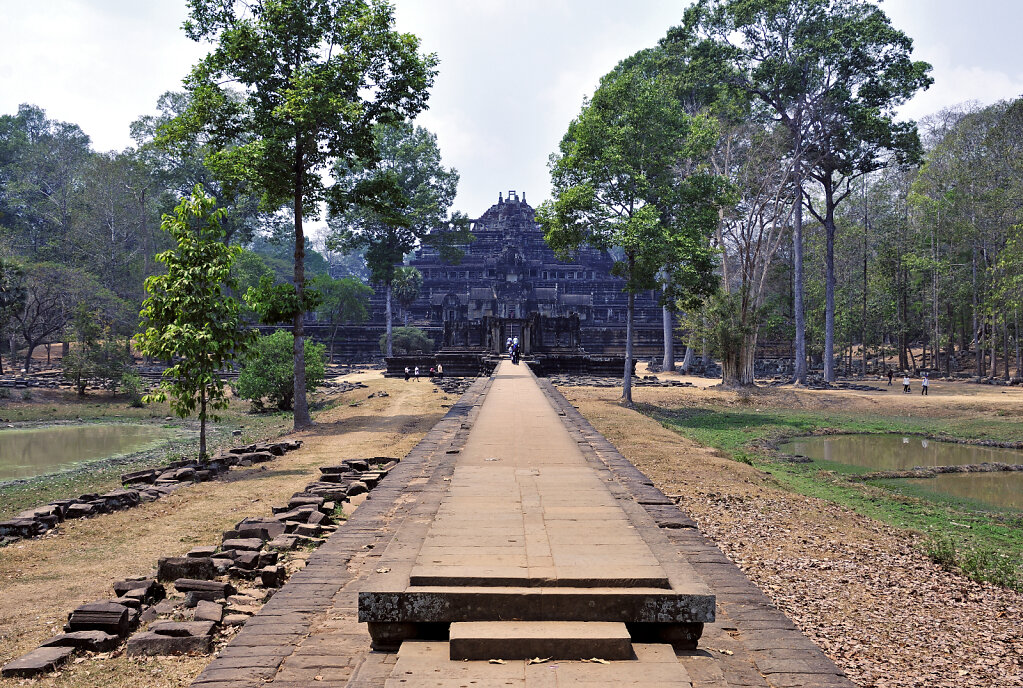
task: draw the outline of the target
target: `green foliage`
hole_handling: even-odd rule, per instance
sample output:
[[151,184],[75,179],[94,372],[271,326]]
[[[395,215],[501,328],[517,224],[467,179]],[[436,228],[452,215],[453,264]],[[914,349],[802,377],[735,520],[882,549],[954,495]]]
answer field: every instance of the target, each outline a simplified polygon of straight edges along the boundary
[[[538,208],[537,219],[543,227],[546,241],[559,256],[566,259],[584,243],[603,250],[617,249],[621,258],[615,261],[612,272],[625,280],[625,290],[632,294],[664,284],[671,285],[669,297],[688,306],[715,287],[714,254],[707,241],[717,224],[717,211],[725,200],[721,180],[705,170],[702,163],[717,140],[717,127],[710,117],[687,114],[677,94],[674,80],[653,68],[649,59],[631,58],[603,78],[595,94],[570,125],[551,164],[554,198]],[[631,381],[626,374],[622,397],[631,402]],[[631,338],[626,345],[626,357],[631,356]],[[633,309],[631,297],[629,311],[630,333]]]
[[79,396],[84,396],[89,381],[102,381],[111,388],[116,388],[131,361],[130,357],[123,344],[113,338],[109,327],[104,327],[101,313],[95,310],[91,310],[84,303],[78,306],[72,323],[73,341],[78,345],[62,359],[62,373],[65,378],[74,384]]
[[261,322],[268,325],[287,323],[307,312],[316,308],[320,301],[320,295],[313,289],[304,288],[301,297],[294,285],[285,282],[274,284],[272,275],[263,275],[257,286],[249,288],[244,297],[246,304],[258,314]]
[[128,397],[131,408],[143,408],[145,405],[143,401],[143,397],[145,390],[145,384],[138,372],[131,370],[127,370],[121,377],[120,384],[122,392]]
[[[398,327],[393,329],[393,355],[408,355],[420,352],[428,353],[433,351],[434,341],[428,337],[424,331],[415,327]],[[382,353],[386,354],[386,334],[380,336],[380,348]]]
[[316,310],[317,316],[333,325],[345,323],[362,323],[369,319],[369,299],[373,293],[372,288],[355,278],[350,277],[336,280],[328,276],[319,276],[312,283],[312,287],[319,295],[320,300]]
[[400,124],[376,126],[373,137],[374,155],[379,162],[374,166],[365,161],[337,166],[338,183],[332,196],[331,233],[328,244],[346,252],[364,249],[372,283],[388,284],[393,281],[395,268],[423,241],[448,249],[450,259],[460,259],[461,253],[457,247],[470,239],[464,217],[456,216],[458,221],[450,231],[441,231],[447,220],[447,214],[456,192],[459,179],[457,171],[443,167],[435,135],[422,127]]
[[[237,381],[236,390],[239,397],[250,400],[254,407],[261,410],[267,405],[282,411],[291,410],[294,402],[294,369],[293,360],[294,336],[288,331],[280,330],[269,335],[260,337],[244,356],[242,367]],[[306,391],[312,391],[323,381],[325,373],[325,346],[315,342],[309,342],[304,349],[306,369]]]
[[[415,117],[425,106],[435,73],[436,57],[420,55],[417,37],[393,31],[393,7],[380,0],[258,0],[244,4],[207,0],[191,0],[189,18],[183,26],[190,39],[214,43],[214,50],[195,66],[184,82],[190,98],[186,109],[162,128],[159,140],[169,149],[201,138],[211,142],[204,164],[229,185],[246,185],[260,197],[262,209],[273,213],[288,203],[293,211],[294,243],[293,283],[297,300],[306,303],[304,217],[314,217],[327,195],[328,185],[320,172],[339,165],[353,169],[377,159],[373,138],[375,124],[391,124]],[[303,312],[292,307],[295,341],[295,425],[300,428],[310,423],[303,385]],[[240,86],[241,94],[229,89]]]
[[198,186],[191,196],[182,200],[173,214],[164,217],[162,228],[172,236],[176,245],[155,258],[167,268],[166,274],[152,276],[146,280],[147,297],[141,313],[140,333],[136,337],[138,348],[145,355],[172,362],[158,391],[146,396],[145,401],[163,401],[169,397],[172,410],[182,418],[198,410],[200,423],[200,456],[205,456],[205,434],[207,418],[220,419],[208,412],[224,409],[228,404],[223,380],[217,372],[236,358],[253,339],[255,334],[242,325],[240,304],[227,293],[238,288],[230,272],[239,248],[224,245],[220,221],[225,212]]

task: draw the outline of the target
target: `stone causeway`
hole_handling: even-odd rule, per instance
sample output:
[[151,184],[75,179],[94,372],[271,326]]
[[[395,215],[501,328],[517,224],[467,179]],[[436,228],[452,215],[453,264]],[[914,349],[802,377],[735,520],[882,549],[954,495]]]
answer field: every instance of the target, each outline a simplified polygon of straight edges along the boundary
[[429,433],[376,487],[355,511],[219,653],[191,685],[200,688],[331,686],[398,687],[615,685],[794,688],[852,688],[852,683],[717,547],[702,536],[695,523],[596,431],[549,381],[536,378],[526,366],[503,361],[492,376],[476,380]]

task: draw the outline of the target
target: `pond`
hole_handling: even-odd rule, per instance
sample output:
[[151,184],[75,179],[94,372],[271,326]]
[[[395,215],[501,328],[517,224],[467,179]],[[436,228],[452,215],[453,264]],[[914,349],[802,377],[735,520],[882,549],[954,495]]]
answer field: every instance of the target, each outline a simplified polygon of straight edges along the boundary
[[175,430],[153,425],[131,424],[89,424],[0,430],[0,481],[24,478],[61,471],[72,467],[76,464],[149,449],[176,435]]
[[923,491],[967,499],[976,500],[999,508],[1023,510],[1023,472],[1000,472],[996,473],[942,474],[926,479],[905,479],[905,483],[911,484]]
[[[1023,451],[951,443],[897,435],[840,435],[802,438],[778,446],[781,451],[810,458],[878,470],[909,470],[917,466],[932,466],[994,463],[1023,464]],[[924,493],[973,500],[998,508],[1023,509],[1023,472],[998,472],[994,473],[973,473],[941,474],[932,478],[897,480]]]
[[917,466],[934,466],[996,463],[1023,464],[1023,452],[1015,450],[985,447],[930,440],[918,437],[873,434],[869,435],[842,435],[799,438],[779,446],[779,450],[785,453],[877,470],[909,470]]

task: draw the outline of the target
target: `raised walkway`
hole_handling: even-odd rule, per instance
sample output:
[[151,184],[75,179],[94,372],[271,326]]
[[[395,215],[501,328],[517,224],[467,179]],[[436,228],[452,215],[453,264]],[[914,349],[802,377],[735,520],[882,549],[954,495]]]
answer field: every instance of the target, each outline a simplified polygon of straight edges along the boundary
[[630,464],[550,385],[533,377],[526,366],[503,362],[491,378],[478,381],[327,542],[192,684],[204,688],[255,686],[556,686],[574,684],[714,687],[749,686],[847,688],[853,685],[705,538],[679,509]]

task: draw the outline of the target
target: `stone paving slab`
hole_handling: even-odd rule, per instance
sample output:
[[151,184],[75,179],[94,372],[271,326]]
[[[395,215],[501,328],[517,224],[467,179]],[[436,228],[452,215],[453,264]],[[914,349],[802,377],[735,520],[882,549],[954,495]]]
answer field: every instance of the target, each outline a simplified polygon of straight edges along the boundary
[[[394,673],[399,655],[370,651],[368,629],[357,621],[357,594],[380,581],[379,562],[392,549],[415,558],[447,487],[489,381],[478,381],[352,516],[313,556],[306,568],[293,577],[331,585],[333,593],[295,594],[289,581],[249,623],[263,618],[298,617],[306,626],[306,633],[291,635],[286,643],[275,644],[227,645],[194,684],[203,688],[253,688],[266,685],[282,688],[317,686],[410,686]],[[547,380],[537,381],[589,464],[604,474],[609,492],[622,504],[639,509],[658,536],[652,551],[665,547],[701,577],[718,599],[717,621],[705,625],[699,650],[672,652],[667,646],[634,644],[635,652],[649,646],[684,669],[688,678],[661,684],[635,680],[636,672],[620,679],[622,684],[690,686],[694,688],[854,688],[852,684],[714,545],[700,534],[695,523],[601,436]],[[531,665],[522,667],[521,679],[502,685],[556,686],[566,661]],[[797,650],[806,661],[826,660],[821,665],[801,667],[816,673],[799,673],[759,656],[760,650]],[[494,543],[487,535],[468,528],[465,533],[435,542],[440,546],[456,546],[460,543]],[[415,645],[437,645],[438,657],[448,657],[447,642],[405,642],[403,651]],[[555,538],[570,546],[575,533],[567,531]],[[475,671],[486,672],[492,665],[466,661]],[[488,685],[455,679],[438,685]],[[589,685],[607,685],[608,672]],[[410,575],[411,562],[401,575]]]

